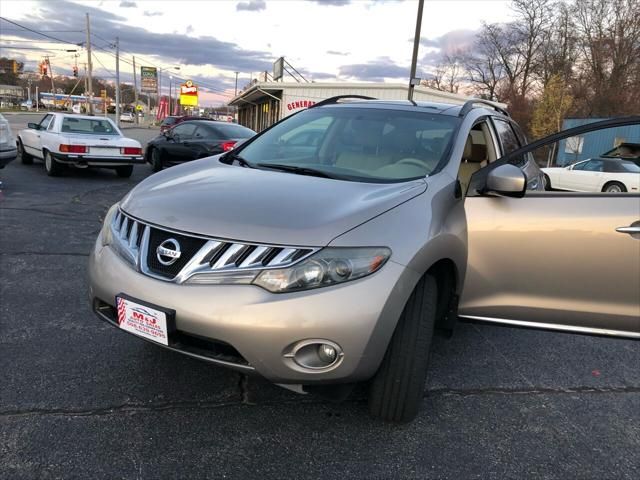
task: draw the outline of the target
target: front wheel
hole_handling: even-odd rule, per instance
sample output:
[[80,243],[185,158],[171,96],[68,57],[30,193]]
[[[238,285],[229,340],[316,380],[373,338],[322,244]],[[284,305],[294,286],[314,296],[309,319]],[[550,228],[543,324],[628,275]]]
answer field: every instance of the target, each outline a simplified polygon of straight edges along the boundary
[[436,279],[430,275],[425,275],[420,281],[407,301],[390,342],[381,366],[371,382],[369,397],[369,408],[372,416],[383,420],[395,422],[407,422],[412,420],[418,413],[423,397],[431,343],[436,319],[438,293]]
[[29,165],[33,164],[33,158],[31,155],[27,154],[25,150],[21,140],[18,140],[17,145],[18,155],[20,156],[22,164]]
[[122,165],[124,166],[120,166],[116,167],[116,174],[121,178],[130,178],[133,172],[133,165]]
[[151,151],[151,162],[152,168],[154,172],[158,172],[162,170],[163,168],[161,156],[161,152],[157,148],[153,148]]
[[543,178],[544,186],[544,190],[546,191],[550,191],[553,189],[551,183],[551,181],[548,175],[546,174],[545,173]]
[[58,176],[61,174],[63,167],[60,163],[56,161],[48,151],[44,151],[44,158],[45,168],[47,175],[52,176]]

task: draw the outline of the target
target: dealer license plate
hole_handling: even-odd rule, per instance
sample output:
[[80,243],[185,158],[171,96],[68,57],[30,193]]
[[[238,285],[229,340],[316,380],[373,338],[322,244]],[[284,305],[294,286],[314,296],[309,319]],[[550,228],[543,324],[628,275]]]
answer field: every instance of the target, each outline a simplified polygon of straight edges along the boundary
[[120,154],[120,149],[118,148],[102,147],[90,147],[90,154],[93,155],[109,156],[118,155]]
[[169,319],[166,311],[151,307],[137,302],[129,298],[125,298],[121,296],[116,297],[118,319],[119,327],[124,330],[147,339],[164,345],[168,345],[169,323]]

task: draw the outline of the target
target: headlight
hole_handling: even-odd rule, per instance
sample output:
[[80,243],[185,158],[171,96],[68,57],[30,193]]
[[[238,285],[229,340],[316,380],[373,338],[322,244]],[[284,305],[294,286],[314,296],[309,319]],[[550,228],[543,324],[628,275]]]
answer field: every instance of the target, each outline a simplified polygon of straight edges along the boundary
[[298,264],[282,269],[264,270],[254,279],[253,284],[260,286],[273,293],[280,293],[310,289],[333,285],[357,279],[371,274],[380,269],[390,257],[391,251],[387,248],[326,248]]
[[109,245],[113,243],[113,231],[112,229],[114,218],[118,210],[118,204],[116,203],[109,209],[105,217],[100,235],[102,245],[104,246]]

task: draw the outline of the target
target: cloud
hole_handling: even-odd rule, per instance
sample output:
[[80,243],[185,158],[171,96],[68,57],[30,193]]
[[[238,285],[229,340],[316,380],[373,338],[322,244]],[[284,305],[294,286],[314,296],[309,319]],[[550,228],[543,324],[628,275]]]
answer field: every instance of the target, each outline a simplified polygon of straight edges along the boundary
[[462,29],[450,31],[439,37],[433,39],[427,38],[420,38],[420,45],[424,47],[439,48],[442,54],[452,54],[458,51],[472,48],[477,34],[477,30]]
[[244,2],[239,2],[236,6],[236,11],[260,11],[266,9],[266,4],[264,0],[251,0]]
[[136,8],[137,6],[136,2],[132,1],[124,0],[120,2],[120,7],[125,8]]
[[194,30],[193,26],[192,25],[188,25],[186,28],[186,34],[191,34]]
[[[272,68],[273,59],[270,52],[244,49],[235,43],[222,41],[212,36],[193,37],[175,33],[160,33],[152,32],[136,26],[126,25],[126,18],[115,13],[88,5],[78,8],[76,4],[67,0],[58,0],[54,2],[43,0],[34,7],[30,16],[20,22],[33,30],[40,30],[45,23],[50,30],[68,30],[70,25],[84,25],[86,12],[91,15],[91,29],[98,37],[111,38],[116,30],[119,36],[121,50],[125,59],[132,54],[143,56],[154,56],[162,58],[161,64],[172,64],[211,65],[220,69],[233,71],[252,72],[268,70]],[[72,43],[80,43],[84,41],[82,34],[74,33],[60,33],[56,36]],[[19,34],[21,38],[34,40],[40,38],[25,30]],[[137,59],[139,64],[145,63]]]
[[395,64],[389,57],[382,57],[370,63],[344,65],[339,68],[339,75],[354,78],[358,80],[381,82],[388,78],[396,79],[397,78],[408,78],[410,71],[409,67],[405,67]]
[[345,6],[350,4],[352,0],[307,0],[318,4],[324,6]]
[[160,16],[164,15],[164,13],[159,11],[149,11],[145,10],[143,13],[143,15],[149,17]]
[[343,52],[332,50],[327,50],[326,53],[330,55],[344,56],[348,56],[350,54],[347,52]]

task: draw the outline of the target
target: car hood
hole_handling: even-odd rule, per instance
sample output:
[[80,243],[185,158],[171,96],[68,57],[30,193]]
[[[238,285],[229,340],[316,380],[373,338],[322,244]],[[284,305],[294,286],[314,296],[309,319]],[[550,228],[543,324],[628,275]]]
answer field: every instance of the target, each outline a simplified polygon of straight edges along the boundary
[[136,186],[121,202],[121,208],[129,214],[150,223],[185,232],[233,240],[280,245],[305,246],[325,246],[335,237],[426,191],[426,183],[423,179],[393,184],[375,184],[344,181],[226,165],[217,161],[216,156],[173,167],[151,176]]

